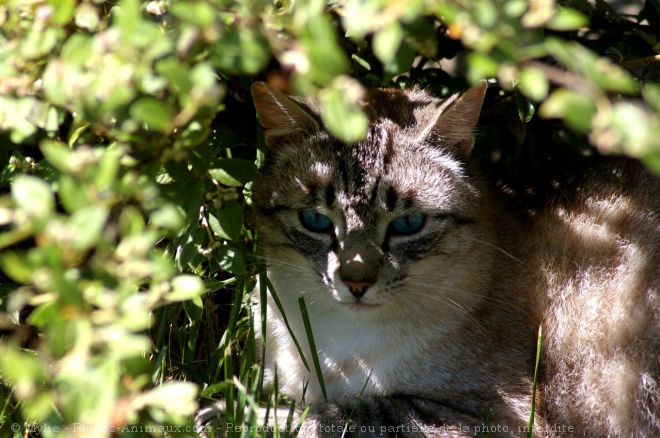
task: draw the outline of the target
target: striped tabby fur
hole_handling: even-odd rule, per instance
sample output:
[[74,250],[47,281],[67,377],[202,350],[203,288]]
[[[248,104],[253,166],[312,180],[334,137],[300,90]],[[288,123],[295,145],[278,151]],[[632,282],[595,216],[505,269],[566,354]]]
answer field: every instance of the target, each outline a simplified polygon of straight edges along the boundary
[[[297,300],[303,296],[308,309],[328,398],[325,402],[316,374],[304,367],[279,310],[270,297],[267,302],[266,353],[263,362],[269,383],[277,379],[281,392],[312,407],[298,434],[305,437],[374,436],[446,437],[473,436],[486,430],[492,436],[524,436],[530,412],[537,329],[542,325],[544,334],[534,436],[660,436],[660,183],[637,164],[622,160],[604,160],[540,184],[532,197],[492,184],[469,156],[486,86],[480,83],[458,97],[440,101],[421,90],[367,90],[361,101],[371,124],[366,140],[357,144],[344,145],[324,129],[315,100],[290,98],[264,83],[253,85],[253,97],[271,154],[253,185],[256,222],[269,276],[310,365],[312,361]],[[216,406],[202,413],[200,423],[222,409]]]

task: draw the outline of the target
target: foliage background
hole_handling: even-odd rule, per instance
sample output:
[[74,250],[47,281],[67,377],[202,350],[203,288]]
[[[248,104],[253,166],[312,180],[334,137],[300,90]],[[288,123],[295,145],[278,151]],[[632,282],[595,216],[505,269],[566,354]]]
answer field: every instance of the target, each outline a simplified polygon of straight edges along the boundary
[[255,255],[258,241],[249,226],[251,180],[264,154],[248,89],[253,80],[266,80],[287,92],[315,95],[322,101],[326,126],[345,142],[361,139],[367,125],[357,102],[362,86],[407,86],[418,83],[444,96],[482,78],[490,78],[490,90],[483,119],[498,135],[485,146],[494,166],[521,177],[543,164],[543,157],[562,143],[578,157],[595,147],[602,153],[625,153],[660,171],[660,87],[658,83],[660,1],[647,0],[620,8],[615,2],[578,0],[348,0],[344,1],[126,0],[0,0],[0,350],[0,436],[193,436],[191,430],[169,433],[178,426],[192,427],[197,404],[219,396],[251,402],[259,399],[260,370],[254,363],[255,340],[250,325],[248,295],[265,266]]

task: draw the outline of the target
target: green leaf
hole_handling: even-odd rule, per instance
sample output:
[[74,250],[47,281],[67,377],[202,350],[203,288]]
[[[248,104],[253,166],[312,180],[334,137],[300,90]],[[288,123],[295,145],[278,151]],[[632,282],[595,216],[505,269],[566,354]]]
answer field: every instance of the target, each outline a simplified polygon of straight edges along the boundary
[[130,115],[139,121],[146,123],[151,129],[165,133],[169,133],[173,128],[173,120],[177,110],[170,104],[151,97],[144,97],[139,99],[130,106]]
[[528,100],[519,90],[515,90],[515,98],[519,116],[521,121],[527,123],[531,120],[533,116],[535,111],[535,107],[533,103]]
[[203,2],[178,2],[172,4],[168,11],[181,20],[193,24],[197,27],[206,28],[212,25],[218,14],[210,4]]
[[165,169],[170,177],[174,180],[181,181],[186,180],[189,175],[188,162],[186,161],[167,161],[164,165]]
[[532,67],[527,67],[522,70],[520,74],[520,81],[519,88],[521,92],[531,99],[538,101],[545,99],[549,90],[549,84],[545,73],[539,69]]
[[214,145],[221,148],[231,148],[235,147],[239,145],[240,140],[237,135],[230,130],[226,129],[214,129],[212,135],[211,139]]
[[17,283],[28,283],[31,279],[35,271],[38,267],[35,266],[30,262],[25,254],[7,250],[0,252],[0,265],[7,276]]
[[600,57],[592,51],[576,42],[567,42],[554,37],[546,40],[544,45],[548,52],[566,66],[568,69],[577,73],[593,83],[600,88],[612,91],[630,93],[635,93],[638,89],[638,85],[629,73],[611,62],[608,58]]
[[92,5],[88,3],[82,3],[76,10],[74,21],[77,26],[88,31],[92,32],[98,29],[99,24],[100,20],[98,12],[96,8]]
[[484,78],[496,76],[499,68],[499,63],[494,59],[488,55],[476,52],[468,53],[468,61],[470,68],[468,74],[468,82],[474,83]]
[[309,73],[311,80],[319,84],[326,84],[332,81],[336,77],[349,71],[350,64],[346,55],[338,45],[336,41],[336,33],[327,15],[313,15],[305,24],[300,36],[300,43],[309,66]]
[[72,149],[76,143],[81,137],[84,132],[90,127],[90,123],[85,120],[75,120],[73,126],[72,126],[69,134],[68,145]]
[[242,257],[234,247],[229,245],[223,245],[217,249],[217,253],[216,257],[221,268],[226,271],[238,275],[246,273],[246,268]]
[[186,234],[180,239],[181,243],[177,249],[177,253],[175,258],[178,267],[181,271],[188,266],[195,257],[199,256],[201,248],[205,235],[204,231],[200,228],[194,228],[187,234]]
[[119,7],[113,9],[115,12],[115,21],[121,30],[122,40],[124,44],[129,45],[131,44],[131,40],[136,34],[139,25],[142,20],[139,0],[121,0]]
[[[171,58],[167,58],[164,60],[159,62],[156,66],[156,71],[167,79],[169,89],[179,95],[185,95],[191,91],[193,84],[190,78],[190,72],[182,63],[175,59]],[[176,4],[180,6],[185,4]]]
[[196,146],[200,144],[208,138],[210,131],[210,127],[206,124],[204,124],[198,121],[194,121],[189,124],[185,128],[181,133],[180,137],[181,144],[186,147],[191,147]]
[[91,205],[92,201],[85,189],[77,179],[70,175],[65,174],[61,174],[59,180],[59,196],[63,207],[68,213],[72,213],[78,209],[84,207]]
[[121,236],[124,237],[141,233],[145,227],[145,221],[139,209],[132,205],[127,205],[122,210],[118,220],[119,231]]
[[399,48],[395,53],[393,61],[384,65],[384,69],[387,74],[391,76],[394,76],[410,70],[415,58],[416,53],[408,42],[403,40]]
[[36,390],[36,386],[45,383],[48,374],[45,363],[41,361],[39,357],[35,355],[27,353],[2,345],[0,348],[0,369],[3,376],[3,380],[12,382],[17,388],[21,385],[26,385],[31,387]]
[[198,407],[197,399],[198,387],[194,383],[178,381],[176,382],[170,382],[162,384],[151,390],[134,401],[136,408],[141,408],[149,406],[157,407],[165,411],[185,416],[190,416],[194,415]]
[[232,74],[255,74],[265,67],[270,58],[270,52],[267,40],[261,34],[258,30],[250,27],[241,27],[240,29],[232,26],[220,42],[214,45],[210,60],[216,67],[225,72]]
[[384,64],[388,64],[394,61],[402,41],[403,35],[403,31],[400,24],[394,20],[386,27],[376,33],[373,38],[373,51],[377,58]]
[[61,59],[71,66],[83,68],[85,65],[93,55],[93,40],[89,35],[81,33],[76,33],[67,39],[62,48],[61,55]]
[[61,312],[59,303],[55,301],[48,301],[38,306],[32,311],[27,319],[28,323],[37,327],[43,329],[47,326],[51,326],[59,323],[63,323],[64,319]]
[[660,152],[652,152],[643,157],[643,161],[646,166],[650,169],[657,174],[660,174]]
[[256,167],[252,162],[241,159],[236,159],[222,158],[213,161],[211,165],[213,167],[207,171],[211,177],[217,181],[225,185],[235,187],[243,186],[252,180],[256,175]]
[[[55,382],[58,386],[64,383],[70,385],[68,391],[61,391],[62,415],[66,418],[73,418],[78,419],[85,424],[103,424],[109,420],[117,394],[117,387],[116,382],[119,377],[119,367],[116,360],[106,359],[93,366],[89,364],[82,371],[79,364],[87,359],[82,351],[74,350],[63,363],[62,368],[55,377]],[[71,325],[68,331],[72,332],[81,330],[81,324]]]
[[583,14],[574,9],[559,7],[557,12],[550,21],[546,23],[546,27],[558,31],[576,30],[587,25],[589,21]]
[[119,170],[121,158],[125,155],[127,155],[127,151],[122,147],[117,144],[112,144],[111,146],[105,149],[96,167],[93,177],[97,190],[104,192],[110,190],[117,182],[117,178]]
[[[118,321],[122,328],[134,332],[148,329],[150,325],[150,316],[148,298],[148,294],[134,294],[128,297],[121,305],[121,319]],[[124,355],[118,354],[117,357],[120,357]]]
[[209,214],[209,223],[213,231],[221,237],[227,239],[235,241],[239,239],[243,226],[243,211],[241,206],[236,200],[231,200],[223,202],[222,207],[213,214]]
[[192,323],[199,321],[202,317],[204,312],[203,301],[201,297],[195,297],[191,299],[183,302],[183,307],[186,314]]
[[71,158],[73,154],[70,148],[60,141],[52,140],[43,140],[40,144],[40,148],[45,157],[54,167],[63,172],[71,172]]
[[558,89],[553,92],[540,108],[540,116],[547,118],[552,118],[554,117],[563,119],[568,126],[579,132],[586,133],[590,131],[591,127],[591,122],[596,110],[594,103],[589,97],[585,95],[572,90],[564,89]]
[[29,59],[37,59],[50,53],[54,49],[58,42],[59,38],[59,30],[51,27],[47,27],[44,29],[33,28],[24,39],[20,40],[19,53],[22,57]]
[[194,275],[179,275],[171,280],[172,290],[166,297],[169,301],[182,301],[192,299],[196,297],[201,297],[205,292],[204,286],[200,278]]
[[341,82],[345,82],[339,78],[333,82],[333,86],[322,90],[319,94],[323,109],[322,115],[324,121],[330,132],[346,143],[356,142],[362,140],[366,134],[368,126],[368,121],[366,116],[362,111],[360,104],[354,100],[356,93],[360,94],[362,90],[357,87],[347,79],[345,84]]
[[43,179],[28,175],[19,175],[14,181],[12,188],[12,197],[17,207],[21,209],[33,218],[39,218],[44,217],[54,212],[55,203],[53,194],[49,185]]
[[642,91],[645,102],[655,110],[655,111],[660,112],[660,85],[652,83],[644,84],[644,87]]
[[613,107],[611,128],[616,137],[620,140],[625,152],[629,155],[638,157],[642,157],[654,150],[658,150],[660,145],[660,139],[655,132],[652,131],[652,120],[648,110],[641,105],[631,103],[631,102],[622,101],[616,103]]
[[73,15],[77,2],[74,0],[48,0],[47,4],[54,8],[53,11],[52,20],[56,23],[61,25],[65,25],[69,23],[73,17]]
[[161,228],[172,232],[176,232],[184,227],[185,223],[180,211],[172,204],[167,203],[150,214],[150,226]]
[[72,241],[72,246],[76,249],[83,251],[91,248],[97,244],[101,238],[104,227],[108,217],[108,211],[102,206],[93,205],[81,208],[74,212],[69,221],[69,225],[75,230]]

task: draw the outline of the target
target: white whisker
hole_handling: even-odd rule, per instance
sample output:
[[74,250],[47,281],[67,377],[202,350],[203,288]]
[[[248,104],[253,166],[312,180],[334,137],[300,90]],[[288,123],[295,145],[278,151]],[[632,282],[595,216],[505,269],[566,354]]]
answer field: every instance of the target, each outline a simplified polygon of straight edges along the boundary
[[524,266],[529,266],[521,260],[517,258],[502,248],[496,245],[489,242],[478,239],[470,238],[474,241],[483,244],[492,248],[498,251],[507,256],[518,263]]

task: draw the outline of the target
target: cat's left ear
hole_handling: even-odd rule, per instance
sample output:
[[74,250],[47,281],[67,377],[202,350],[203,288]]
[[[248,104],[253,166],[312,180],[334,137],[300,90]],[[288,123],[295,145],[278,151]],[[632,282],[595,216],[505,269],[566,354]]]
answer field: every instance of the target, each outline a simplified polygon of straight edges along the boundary
[[487,82],[483,80],[474,85],[462,94],[445,109],[444,108],[435,120],[432,130],[440,136],[442,147],[446,148],[460,156],[468,157],[474,147],[475,139],[474,131],[480,115],[485,94],[487,87]]
[[301,137],[315,133],[319,130],[319,123],[293,100],[269,84],[262,82],[255,82],[251,88],[252,95],[260,122],[265,132],[265,140],[268,147],[274,150],[288,141],[294,141]]

